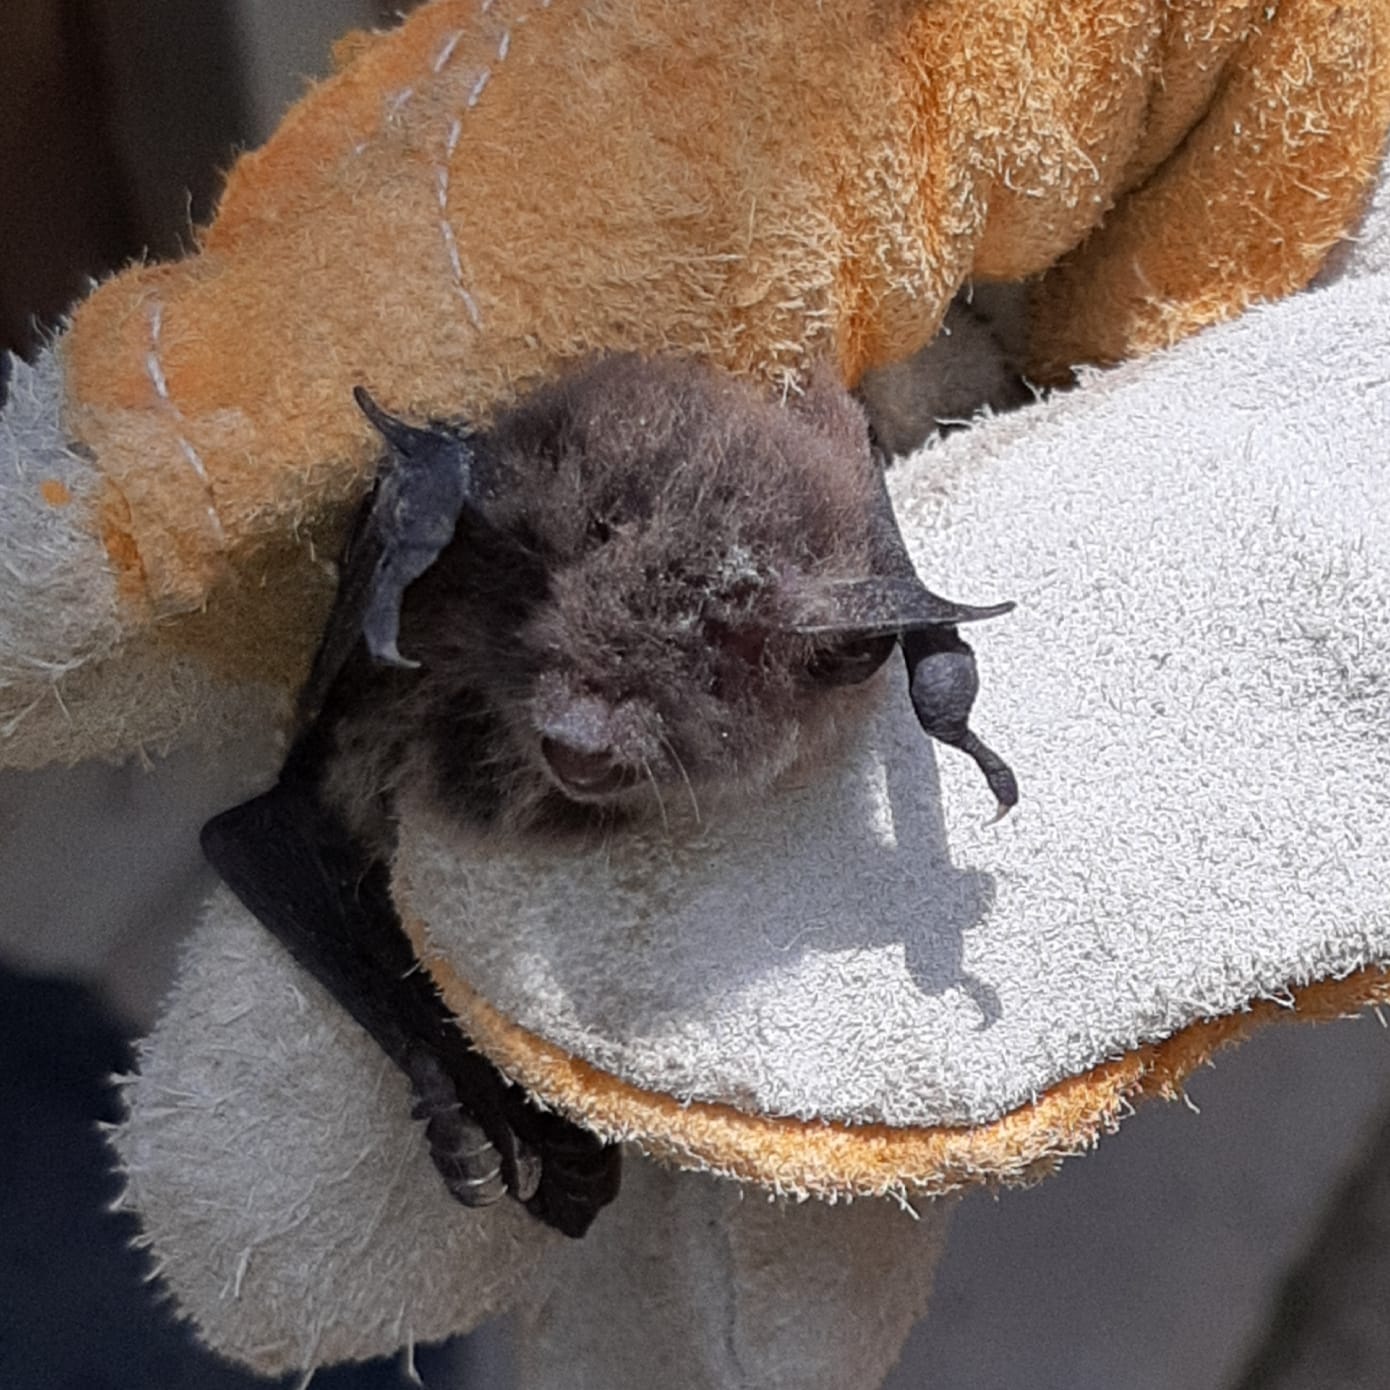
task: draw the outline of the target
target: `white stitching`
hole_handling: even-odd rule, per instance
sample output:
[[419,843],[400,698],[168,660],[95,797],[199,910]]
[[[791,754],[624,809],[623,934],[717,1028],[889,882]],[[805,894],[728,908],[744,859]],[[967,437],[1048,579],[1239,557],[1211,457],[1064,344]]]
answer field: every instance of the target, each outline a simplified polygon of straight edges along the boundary
[[436,196],[440,214],[440,226],[441,236],[453,276],[454,286],[463,301],[466,310],[475,329],[482,329],[482,320],[476,301],[465,285],[461,258],[455,233],[448,217],[450,178],[449,160],[457,148],[463,123],[456,117],[451,124],[446,142],[445,160],[436,167]]
[[484,68],[477,78],[469,93],[466,104],[469,109],[474,108],[490,80],[491,74],[490,68]]
[[463,35],[464,30],[455,30],[447,39],[434,60],[433,71],[438,75],[448,63]]
[[[461,120],[456,118],[451,122],[446,141],[444,161],[435,168],[436,197],[440,216],[440,234],[455,288],[475,329],[482,328],[482,318],[476,301],[464,281],[464,271],[458,241],[448,215],[450,187],[450,162],[457,149],[461,135]],[[459,29],[447,34],[431,64],[434,75],[442,73],[452,60],[465,34],[465,30]],[[484,67],[475,77],[466,97],[466,109],[470,110],[476,107],[491,79],[492,67]],[[397,116],[414,97],[416,89],[412,84],[386,98],[385,111],[388,120]],[[511,47],[512,29],[504,27],[498,39],[495,62],[506,62]],[[181,440],[190,463],[202,473],[201,462],[186,440]],[[479,14],[486,15],[492,8],[495,0],[479,0]],[[367,149],[370,140],[362,140],[353,146],[353,154],[358,157]],[[540,8],[549,9],[552,0],[539,0]],[[152,370],[158,372],[158,362],[152,357]],[[156,381],[157,390],[162,379],[162,372]]]
[[[455,54],[466,31],[460,28],[448,34],[432,62],[432,72],[437,75],[443,72]],[[417,94],[413,84],[392,94],[383,101],[387,120],[397,117]],[[467,99],[468,109],[475,107],[492,74],[490,68],[484,68],[476,79]],[[508,28],[503,30],[498,41],[496,61],[505,61],[510,51],[512,31]],[[353,144],[353,155],[360,157],[369,146],[371,140],[365,139]],[[479,13],[486,16],[492,8],[495,0],[480,0]],[[539,0],[539,7],[546,10],[551,7],[552,0]],[[526,19],[525,14],[517,17],[518,21]]]
[[162,305],[155,303],[150,314],[151,349],[146,356],[145,364],[147,374],[163,407],[176,425],[175,436],[186,461],[199,479],[207,495],[207,514],[218,543],[225,546],[225,532],[216,507],[216,501],[210,478],[202,459],[183,431],[184,416],[170,394],[166,376],[159,358],[163,316]]

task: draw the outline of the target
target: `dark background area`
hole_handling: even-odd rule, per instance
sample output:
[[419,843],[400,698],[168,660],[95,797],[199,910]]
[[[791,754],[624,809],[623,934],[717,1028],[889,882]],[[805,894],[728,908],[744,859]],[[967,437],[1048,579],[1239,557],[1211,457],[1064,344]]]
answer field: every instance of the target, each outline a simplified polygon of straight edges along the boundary
[[228,7],[205,0],[190,4],[156,0],[6,0],[0,63],[0,342],[13,349],[32,349],[38,329],[52,325],[89,281],[138,256],[168,257],[191,245],[193,226],[209,217],[223,171],[250,133],[250,114],[238,56],[238,39]]

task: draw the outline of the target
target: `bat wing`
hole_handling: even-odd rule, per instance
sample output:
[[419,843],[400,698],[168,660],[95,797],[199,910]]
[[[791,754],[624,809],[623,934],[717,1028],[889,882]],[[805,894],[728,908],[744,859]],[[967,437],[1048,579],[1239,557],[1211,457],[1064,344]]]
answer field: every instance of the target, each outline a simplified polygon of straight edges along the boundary
[[332,994],[411,1080],[434,1162],[452,1193],[467,1206],[487,1205],[509,1191],[539,1217],[569,1235],[582,1235],[602,1207],[617,1194],[619,1152],[556,1115],[541,1112],[468,1044],[415,955],[390,898],[388,868],[354,839],[339,817],[324,804],[292,754],[280,783],[269,792],[217,816],[205,826],[201,839],[206,857],[240,900]]
[[843,601],[850,608],[887,619],[865,629],[870,636],[896,627],[907,668],[911,703],[921,727],[931,736],[968,754],[982,771],[998,805],[998,818],[1006,814],[1020,799],[1017,780],[1009,765],[969,728],[969,718],[979,683],[973,650],[957,633],[956,624],[1001,616],[1014,608],[1012,601],[979,608],[957,604],[930,593],[917,576],[894,513],[885,478],[886,456],[876,448],[879,467],[874,509],[875,577],[862,586],[852,586]]
[[372,524],[381,482],[379,478],[357,510],[338,565],[338,582],[333,604],[319,642],[308,678],[298,696],[298,724],[302,729],[312,723],[322,711],[331,689],[362,638],[362,629],[374,575],[385,549],[378,526]]
[[359,387],[357,402],[388,443],[388,452],[353,522],[341,561],[338,592],[298,707],[300,733],[274,789],[214,817],[201,832],[204,854],[233,892],[410,1077],[434,1162],[454,1196],[469,1207],[487,1205],[509,1191],[539,1218],[570,1236],[580,1236],[618,1190],[620,1152],[557,1115],[542,1112],[470,1045],[416,957],[391,900],[387,862],[358,839],[320,792],[334,721],[367,692],[348,693],[347,668],[363,645],[370,663],[413,666],[397,649],[401,603],[408,586],[428,570],[452,538],[477,483],[473,437],[461,431],[411,426],[386,413]]

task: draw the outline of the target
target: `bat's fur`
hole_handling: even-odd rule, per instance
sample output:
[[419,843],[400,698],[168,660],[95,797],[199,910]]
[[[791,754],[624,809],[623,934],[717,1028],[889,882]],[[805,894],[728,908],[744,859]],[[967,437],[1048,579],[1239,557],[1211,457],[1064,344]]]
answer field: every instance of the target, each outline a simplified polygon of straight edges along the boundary
[[615,815],[663,814],[671,795],[703,807],[728,788],[744,794],[762,789],[820,742],[854,694],[841,683],[871,674],[891,644],[876,643],[848,673],[832,638],[797,635],[791,626],[814,608],[821,581],[860,579],[872,570],[873,502],[880,484],[862,409],[827,372],[783,407],[744,383],[690,362],[621,356],[601,360],[526,397],[475,441],[484,525],[466,517],[432,569],[411,588],[402,607],[400,649],[420,670],[365,675],[374,686],[340,724],[331,790],[363,827],[403,783],[428,789],[449,812],[511,830],[580,825]]

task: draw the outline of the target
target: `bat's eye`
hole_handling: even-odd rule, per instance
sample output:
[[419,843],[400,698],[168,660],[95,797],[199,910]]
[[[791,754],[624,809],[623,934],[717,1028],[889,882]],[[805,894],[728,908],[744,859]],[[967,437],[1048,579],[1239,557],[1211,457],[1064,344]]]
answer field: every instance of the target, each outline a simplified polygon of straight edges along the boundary
[[588,524],[587,533],[589,541],[595,545],[605,545],[611,537],[612,531],[611,525],[608,519],[596,514],[591,514]]
[[704,636],[708,645],[728,661],[750,667],[758,667],[764,659],[769,635],[765,628],[758,626],[738,626],[716,621],[707,621],[703,628]]
[[871,677],[882,665],[889,655],[897,639],[893,634],[844,641],[818,652],[807,665],[807,674],[817,684],[833,686],[847,686],[861,683]]

